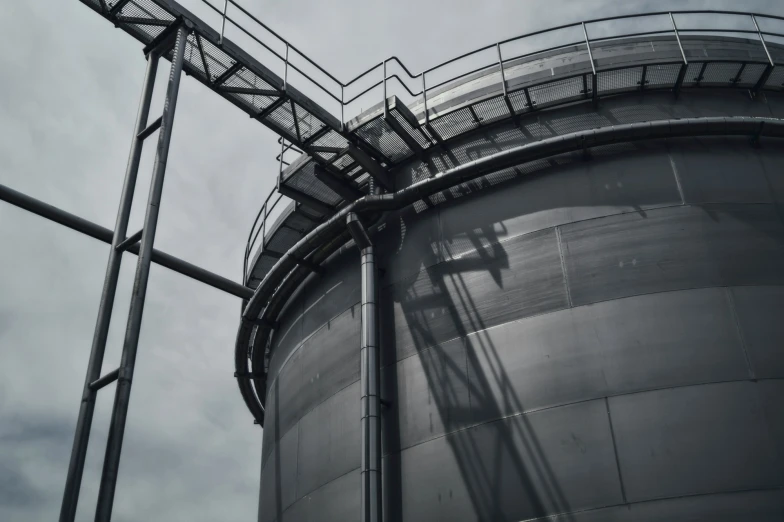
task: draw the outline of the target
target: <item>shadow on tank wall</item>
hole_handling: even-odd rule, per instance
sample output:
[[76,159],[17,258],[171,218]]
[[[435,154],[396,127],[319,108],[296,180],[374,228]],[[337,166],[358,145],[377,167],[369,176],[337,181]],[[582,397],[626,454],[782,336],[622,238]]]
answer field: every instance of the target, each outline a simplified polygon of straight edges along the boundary
[[[391,216],[376,237],[382,269],[381,315],[385,397],[395,398],[384,416],[386,519],[517,520],[648,500],[634,488],[635,476],[618,457],[611,409],[624,410],[616,396],[648,390],[750,380],[739,333],[728,326],[737,322],[750,332],[756,294],[784,282],[784,231],[780,212],[784,197],[781,149],[765,141],[757,150],[746,139],[706,138],[615,145],[592,150],[590,158],[571,153],[489,175]],[[358,519],[359,416],[358,371],[358,255],[350,249],[335,256],[323,278],[312,278],[292,299],[275,340],[270,384],[263,464],[275,486],[263,488],[262,504],[276,507],[265,520],[292,520],[317,508],[325,519]],[[638,106],[603,104],[600,113],[542,115],[531,125],[540,136],[629,121],[742,112],[723,95],[678,106],[649,94]],[[518,127],[499,126],[475,134],[432,163],[462,163],[519,144],[525,134]],[[738,468],[742,460],[760,465],[763,487],[781,487],[774,464],[759,460],[775,444],[765,438],[726,466]],[[740,471],[737,484],[702,484],[701,494],[758,485]],[[744,112],[775,113],[773,104],[758,104]],[[679,486],[658,496],[664,498],[682,495]],[[784,292],[773,292],[772,303],[784,304]],[[667,362],[645,359],[645,347]],[[717,362],[697,368],[693,361],[714,358]],[[561,374],[546,365],[560,357]],[[625,331],[624,326],[635,319],[638,331]],[[514,360],[521,352],[541,360]],[[422,166],[407,171],[415,182]],[[623,348],[644,341],[633,354]],[[744,420],[750,427],[759,424],[755,416]],[[634,366],[644,367],[640,374],[627,374]],[[461,198],[480,189],[480,198]],[[562,514],[559,520],[584,520]],[[684,315],[694,324],[680,324]]]

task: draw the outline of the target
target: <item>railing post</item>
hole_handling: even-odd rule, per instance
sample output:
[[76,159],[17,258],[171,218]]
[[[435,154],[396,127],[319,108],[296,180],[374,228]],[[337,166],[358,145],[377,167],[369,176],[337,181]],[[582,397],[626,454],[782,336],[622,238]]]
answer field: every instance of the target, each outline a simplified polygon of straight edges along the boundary
[[96,390],[91,388],[90,384],[100,378],[102,365],[115,296],[122,256],[122,252],[117,251],[116,246],[125,240],[142,150],[143,141],[138,135],[146,128],[159,58],[155,53],[147,56],[147,67],[124,181],[116,221],[98,313],[76,428],[60,513],[60,522],[74,522],[95,406]]
[[765,41],[756,19],[755,15],[751,15],[752,20],[757,31],[759,38],[764,50],[769,63],[765,70],[758,81],[752,89],[752,95],[756,97],[758,93],[763,87],[773,71],[775,64],[769,52]]
[[674,86],[673,89],[674,95],[677,97],[685,76],[688,66],[688,62],[680,39],[679,34],[676,23],[673,16],[672,12],[669,12],[669,17],[670,17],[676,39],[682,56],[683,62]]
[[229,0],[224,0],[224,4],[222,16],[221,29],[219,39],[219,44],[221,45],[223,44],[225,29],[226,19],[227,15],[227,11]]
[[503,62],[500,47],[500,43],[497,43],[496,45],[500,71],[502,87],[503,87],[503,93],[506,98],[508,96],[507,91],[507,87],[505,77]]
[[286,91],[287,87],[288,66],[289,58],[289,44],[287,43],[286,42],[285,59],[284,74],[283,87],[282,91]]
[[421,76],[422,78],[422,89],[423,101],[425,120],[425,125],[429,125],[429,118],[427,106],[426,82],[425,77],[425,72],[422,72]]
[[154,242],[177,100],[188,32],[184,25],[177,28],[177,34],[172,56],[172,62],[164,106],[150,189],[140,245],[122,354],[99,491],[95,520],[99,522],[110,522],[118,473],[135,363]]
[[588,52],[593,76],[592,79],[592,92],[593,104],[595,107],[598,103],[598,89],[597,74],[595,66],[589,39],[586,26],[584,22],[582,22],[582,27]]
[[387,89],[387,72],[386,67],[387,61],[386,59],[382,62],[383,80],[383,105],[384,119],[386,120],[388,117]]
[[344,98],[344,87],[342,84],[341,87],[341,132],[345,131],[345,124],[344,109],[345,105]]

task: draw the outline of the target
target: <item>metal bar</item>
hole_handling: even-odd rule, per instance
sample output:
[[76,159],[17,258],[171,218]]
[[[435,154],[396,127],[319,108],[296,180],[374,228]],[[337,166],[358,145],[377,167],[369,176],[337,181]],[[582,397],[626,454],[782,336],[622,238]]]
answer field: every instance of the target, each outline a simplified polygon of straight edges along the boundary
[[709,62],[705,62],[704,61],[699,72],[697,78],[695,78],[695,86],[699,87],[700,86],[700,82],[703,80],[705,71]]
[[730,79],[730,82],[734,85],[735,85],[739,82],[747,64],[745,61],[741,66],[737,73],[734,77]]
[[321,214],[330,215],[334,213],[335,209],[328,205],[313,197],[293,189],[285,185],[281,184],[277,187],[279,193],[288,197],[312,209]]
[[284,104],[287,99],[285,96],[282,96],[276,100],[266,108],[261,111],[256,115],[256,119],[263,120],[270,114],[280,107],[280,106]]
[[290,99],[290,105],[292,113],[296,135],[297,140],[300,144],[302,141],[300,129],[299,122],[297,115],[296,108],[294,101]]
[[202,41],[202,37],[196,32],[195,37],[197,45],[203,64],[206,78],[208,82],[212,81],[207,60],[206,55],[204,51]]
[[679,34],[677,26],[673,16],[672,12],[668,12],[669,16],[670,17],[676,39],[683,59],[684,65],[688,65],[688,61],[685,54]]
[[503,93],[505,97],[508,97],[507,88],[505,77],[503,62],[500,47],[500,43],[496,43],[496,47],[499,61],[499,65],[501,77],[501,81],[503,89]]
[[386,119],[388,116],[387,92],[387,71],[386,66],[387,62],[385,59],[382,63],[383,79],[383,102],[384,118]]
[[758,35],[761,43],[768,59],[770,66],[775,67],[775,64],[770,54],[766,44],[765,40],[757,22],[755,15],[751,15],[751,17]]
[[125,23],[137,25],[166,27],[170,25],[171,22],[168,20],[163,20],[146,18],[134,17],[119,17],[115,17],[116,23]]
[[285,61],[284,75],[283,84],[283,88],[284,92],[286,90],[288,85],[287,80],[288,75],[289,57],[289,47],[288,43],[286,44]]
[[279,158],[279,174],[278,178],[279,182],[282,181],[283,160],[283,156],[285,151],[285,139],[281,139],[281,150]]
[[361,335],[360,358],[361,462],[361,522],[382,522],[381,444],[380,363],[377,322],[378,318],[376,289],[377,283],[377,274],[375,262],[374,249],[365,229],[356,214],[349,212],[346,222],[348,229],[361,252]]
[[45,217],[100,239],[99,235],[111,243],[104,282],[85,380],[60,512],[60,522],[74,522],[95,405],[95,391],[90,388],[90,384],[99,378],[102,365],[116,291],[122,256],[115,248],[126,236],[143,144],[137,135],[147,124],[159,57],[150,54],[147,60],[147,67],[125,174],[114,232],[106,230],[96,230],[98,226],[26,196],[11,202]]
[[344,88],[345,87],[341,86],[341,97],[340,101],[341,105],[340,108],[341,112],[340,123],[341,123],[340,128],[341,132],[345,132],[345,121],[344,110],[345,106],[344,97]]
[[[0,184],[0,199],[16,206],[111,245],[113,241],[114,233],[110,230],[28,196]],[[244,286],[166,253],[153,249],[152,256],[153,262],[193,279],[241,298],[246,299],[253,293],[252,289]],[[134,254],[139,254],[139,247],[137,243],[128,247],[127,251]],[[125,234],[120,234],[118,241],[119,243]]]
[[[244,66],[241,62],[237,61],[213,81],[214,86],[220,86],[226,81],[234,74]],[[223,90],[223,88],[220,88],[219,91]]]
[[583,21],[582,27],[589,56],[589,60],[590,62],[593,75],[592,82],[592,97],[594,107],[598,104],[598,89],[597,72],[595,67],[594,60],[592,55],[592,51],[589,38],[587,31],[586,25]]
[[363,192],[356,188],[355,184],[344,179],[338,177],[317,163],[314,167],[314,174],[316,178],[347,201],[353,201],[363,196]]
[[303,267],[320,276],[324,274],[325,272],[324,268],[310,261],[310,260],[293,256],[292,259],[299,265]]
[[529,109],[529,111],[531,111],[535,110],[535,103],[531,98],[530,93],[528,87],[525,87],[523,90]]
[[[421,158],[423,158],[423,149],[419,143],[408,132],[398,121],[393,115],[387,114],[385,120],[392,129],[415,154]],[[418,128],[415,125],[414,129]],[[400,105],[399,103],[396,108]]]
[[161,126],[162,117],[159,117],[152,123],[148,126],[141,132],[137,135],[137,139],[144,140],[156,131]]
[[113,505],[131,388],[149,274],[166,167],[183,64],[188,31],[182,25],[178,30],[172,57],[172,61],[163,112],[163,119],[156,154],[142,235],[121,360],[120,369],[102,472],[95,518],[97,522],[109,522]]
[[647,65],[643,65],[640,82],[640,90],[644,90],[646,82],[647,82],[646,75],[647,77]]
[[392,183],[385,169],[379,164],[369,155],[357,146],[349,143],[348,148],[349,155],[360,165],[379,183],[387,190],[392,190]]
[[219,45],[223,44],[225,29],[227,15],[228,1],[229,0],[224,0],[224,6],[223,10],[222,17],[221,29],[219,39]]
[[279,91],[266,89],[247,88],[241,87],[220,87],[219,92],[231,94],[240,94],[253,95],[273,97],[277,97],[281,94]]
[[425,120],[425,124],[428,125],[429,123],[429,118],[427,106],[427,95],[425,75],[424,71],[421,75],[422,79],[422,91],[423,101]]
[[94,391],[97,391],[118,379],[119,373],[119,367],[89,384],[89,388]]
[[114,247],[116,251],[121,252],[126,250],[132,245],[136,244],[140,240],[143,233],[143,229],[142,229],[127,238],[115,247]]
[[131,1],[129,0],[120,0],[110,9],[109,14],[110,16],[114,16],[122,10],[125,6],[127,4]]

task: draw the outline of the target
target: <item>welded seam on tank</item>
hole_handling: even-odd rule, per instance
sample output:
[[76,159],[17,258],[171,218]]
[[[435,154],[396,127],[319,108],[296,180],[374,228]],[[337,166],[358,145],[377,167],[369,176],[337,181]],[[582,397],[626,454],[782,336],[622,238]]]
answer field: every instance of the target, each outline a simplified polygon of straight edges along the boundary
[[746,363],[748,374],[750,379],[755,379],[755,372],[749,356],[746,338],[743,331],[737,311],[735,302],[731,286],[724,289],[725,296],[727,300],[737,333],[739,337],[742,352]]
[[668,390],[677,390],[705,386],[714,386],[727,384],[748,383],[755,386],[762,382],[784,382],[784,377],[775,377],[771,378],[749,379],[750,378],[700,382],[668,386],[655,387],[614,394],[610,394],[534,408],[520,412],[511,413],[473,424],[468,425],[424,439],[392,451],[387,451],[385,455],[397,454],[418,446],[460,433],[494,423],[565,407],[569,407],[585,403],[608,400],[607,399]]
[[[439,346],[459,339],[466,339],[488,331],[504,327],[516,323],[522,323],[532,319],[559,313],[569,312],[578,313],[581,309],[598,304],[628,299],[633,299],[661,294],[695,292],[713,290],[721,290],[729,292],[734,288],[757,287],[761,288],[780,287],[784,285],[767,284],[763,285],[738,285],[703,287],[696,287],[636,294],[617,298],[583,304],[574,307],[562,308],[518,318],[499,324],[469,332],[464,336],[459,335],[439,342]],[[329,399],[358,382],[357,378],[324,397],[303,413],[297,423]],[[438,347],[437,345],[431,345],[383,365],[382,370],[417,356]],[[551,408],[598,399],[594,397],[589,399],[539,408],[527,409],[512,415],[524,414]],[[725,382],[744,382],[748,379],[719,381],[706,381],[672,387],[679,387],[692,385],[715,384]],[[620,394],[607,395],[607,397],[619,396],[634,393],[664,389],[669,387],[658,387]],[[751,368],[744,346],[742,346],[749,369],[749,380],[766,380],[756,378]],[[269,386],[273,387],[283,369],[283,365],[280,370],[270,382]],[[285,437],[295,426],[291,426],[280,438]],[[314,334],[324,328],[326,324],[314,332]],[[290,360],[294,352],[285,359]],[[437,436],[426,440],[433,440],[441,436]],[[466,349],[466,362],[468,357],[468,350]],[[507,417],[498,417],[499,420]],[[769,378],[774,380],[782,378]],[[741,328],[738,322],[737,328]]]
[[560,226],[555,227],[556,238],[560,260],[560,262],[562,273],[562,278],[564,285],[568,306],[569,308],[573,308],[573,304],[569,284],[568,272],[567,270],[563,248]]
[[[704,117],[663,120],[606,127],[548,138],[503,151],[453,168],[411,185],[393,194],[365,196],[345,207],[305,236],[279,259],[257,288],[244,310],[235,347],[235,367],[240,375],[248,375],[248,354],[255,365],[261,367],[257,348],[267,344],[258,342],[269,334],[269,328],[260,327],[263,334],[254,336],[253,351],[248,343],[255,328],[253,321],[261,314],[266,316],[270,304],[277,298],[276,306],[282,306],[275,290],[292,280],[288,275],[303,271],[295,260],[295,256],[304,257],[315,251],[319,262],[341,247],[332,245],[338,238],[343,239],[343,221],[348,212],[363,213],[396,210],[439,192],[494,171],[562,153],[614,143],[673,137],[723,135],[751,135],[759,137],[784,137],[784,126],[781,119],[742,117]],[[246,404],[259,422],[263,424],[264,410],[256,390],[258,385],[263,385],[265,377],[258,377],[251,383],[249,379],[239,378],[238,385]],[[764,121],[764,127],[759,124]]]
[[708,497],[732,496],[753,493],[771,493],[780,491],[784,491],[784,487],[776,486],[762,486],[752,489],[742,489],[726,491],[717,491],[706,493],[697,493],[654,498],[636,501],[629,503],[617,504],[613,504],[592,508],[578,510],[567,512],[561,512],[539,517],[522,520],[518,522],[556,522],[562,517],[570,517],[574,515],[592,513],[619,508],[627,508],[639,505],[658,503],[665,503],[677,500]]
[[604,399],[611,438],[616,466],[623,501],[624,505],[628,502],[623,479],[616,439],[609,402],[609,398],[605,395]]

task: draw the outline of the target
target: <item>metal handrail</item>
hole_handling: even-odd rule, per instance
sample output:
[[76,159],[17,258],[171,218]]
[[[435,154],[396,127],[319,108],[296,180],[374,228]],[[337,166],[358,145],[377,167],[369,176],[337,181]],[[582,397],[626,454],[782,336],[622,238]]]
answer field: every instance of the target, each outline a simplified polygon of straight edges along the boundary
[[[381,88],[384,93],[389,89],[388,80],[396,80],[412,98],[423,96],[423,104],[427,103],[427,93],[472,74],[493,66],[504,65],[510,61],[545,53],[566,46],[562,45],[496,61],[480,67],[472,66],[471,71],[451,76],[447,79],[416,90],[408,86],[407,80],[416,81],[425,85],[424,77],[445,67],[470,58],[494,48],[501,54],[503,45],[517,43],[528,38],[567,29],[580,28],[592,24],[614,21],[680,15],[726,15],[741,18],[751,17],[754,27],[749,29],[725,28],[680,28],[676,30],[660,30],[624,33],[613,36],[587,39],[588,43],[643,36],[684,33],[701,33],[716,32],[765,36],[784,37],[784,33],[760,30],[756,19],[764,19],[784,21],[784,16],[728,10],[691,10],[659,11],[611,16],[569,23],[508,38],[462,54],[444,61],[415,74],[399,58],[394,55],[372,66],[345,82],[339,79],[251,13],[236,0],[224,0],[223,10],[215,6],[208,0],[200,0],[221,17],[221,35],[227,22],[236,27],[284,63],[286,67],[296,71],[339,105],[341,110],[340,122],[344,125],[344,108],[375,89]],[[328,78],[335,85],[327,86],[316,80],[288,57],[282,55],[227,14],[229,4],[233,6],[276,39],[277,43],[282,45]],[[380,68],[384,71],[381,78],[354,95],[344,96],[345,90],[363,80],[375,76]],[[403,79],[397,74],[387,75],[385,70],[390,62],[395,62],[405,74]],[[569,45],[585,45],[586,41],[581,40]]]
[[[502,84],[506,93],[505,64],[575,46],[585,46],[592,58],[591,44],[627,38],[671,34],[677,40],[684,63],[688,63],[679,36],[684,33],[724,33],[750,35],[757,34],[771,67],[775,65],[766,45],[765,36],[784,37],[784,33],[761,30],[757,19],[784,21],[784,16],[723,10],[700,10],[662,11],[606,17],[571,23],[527,33],[496,42],[449,59],[424,70],[414,75],[397,56],[392,56],[372,66],[346,82],[341,81],[249,12],[235,0],[225,0],[225,6],[231,4],[275,37],[279,43],[286,46],[286,56],[281,55],[207,0],[201,0],[223,17],[222,24],[227,21],[241,30],[283,62],[287,70],[291,67],[340,104],[340,117],[341,127],[345,127],[344,108],[375,89],[382,88],[382,105],[386,110],[386,100],[390,87],[388,80],[396,80],[413,99],[421,95],[425,122],[429,122],[428,93],[469,76],[496,67],[501,71]],[[631,32],[608,36],[589,38],[587,25],[603,22],[654,17],[669,17],[673,29]],[[561,30],[581,28],[583,38],[575,41],[508,57],[503,56],[503,46],[536,36]],[[675,24],[676,15],[726,15],[751,19],[754,28],[680,28]],[[448,66],[496,48],[496,57],[492,61],[430,85],[426,81],[426,76]],[[266,221],[280,197],[270,206],[269,202],[275,192],[274,188],[266,199],[250,230],[243,268],[243,277],[248,278],[248,263],[257,239],[261,234],[263,244],[266,228]],[[340,92],[336,95],[290,61],[289,52],[295,53],[330,79]],[[346,98],[344,90],[365,78],[377,74],[381,68],[381,78],[354,95]],[[391,61],[397,63],[409,80],[419,80],[421,87],[418,91],[412,90],[398,74],[388,74],[388,65]],[[282,169],[283,161],[282,153],[292,148],[291,144],[277,157]],[[597,73],[595,63],[590,59],[593,75]]]

